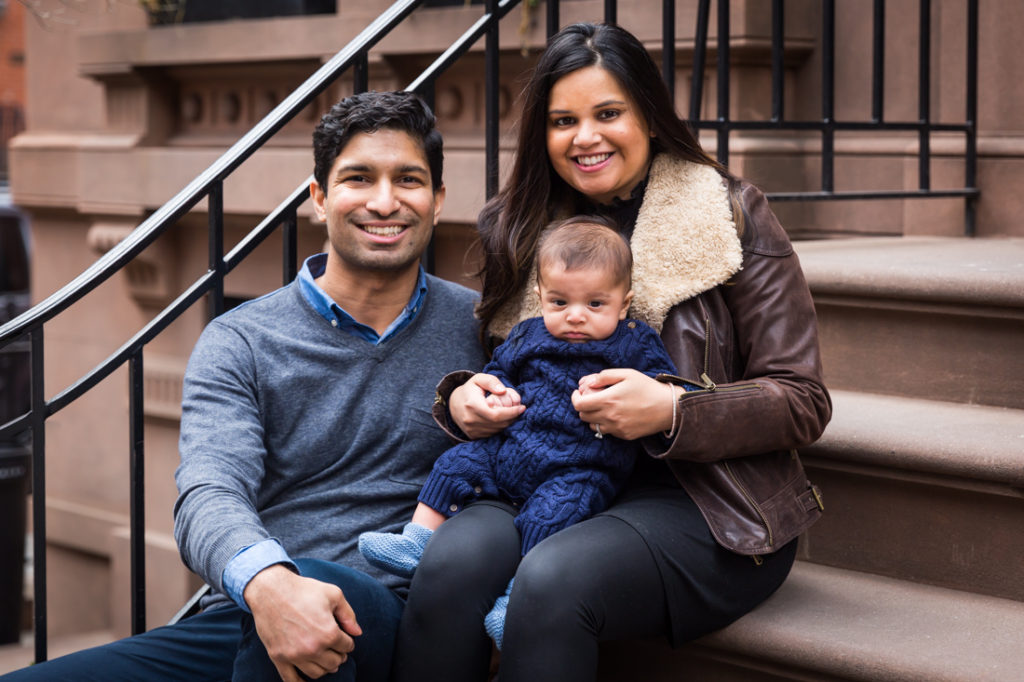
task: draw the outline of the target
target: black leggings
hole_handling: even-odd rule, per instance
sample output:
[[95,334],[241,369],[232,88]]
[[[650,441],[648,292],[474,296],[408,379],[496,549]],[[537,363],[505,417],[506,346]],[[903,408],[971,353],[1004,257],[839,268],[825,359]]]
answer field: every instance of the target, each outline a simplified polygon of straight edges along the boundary
[[482,682],[486,679],[492,646],[483,628],[483,619],[512,576],[516,579],[508,608],[501,660],[500,682],[592,682],[596,678],[599,641],[664,635],[677,644],[728,624],[771,594],[787,575],[795,554],[795,542],[757,567],[750,558],[729,553],[716,545],[698,509],[681,490],[664,489],[626,497],[607,511],[541,541],[520,563],[518,532],[513,525],[514,509],[500,502],[478,502],[442,524],[429,543],[413,580],[400,628],[393,677],[394,682]]

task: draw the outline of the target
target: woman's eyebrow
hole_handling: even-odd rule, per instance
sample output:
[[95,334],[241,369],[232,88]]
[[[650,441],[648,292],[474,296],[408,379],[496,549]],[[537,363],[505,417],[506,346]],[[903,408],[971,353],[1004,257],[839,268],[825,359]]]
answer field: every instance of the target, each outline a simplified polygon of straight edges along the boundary
[[[598,103],[593,106],[592,109],[598,109],[612,105],[624,105],[626,101],[615,99],[610,99]],[[565,114],[572,113],[572,110],[560,109],[549,109],[549,114]]]

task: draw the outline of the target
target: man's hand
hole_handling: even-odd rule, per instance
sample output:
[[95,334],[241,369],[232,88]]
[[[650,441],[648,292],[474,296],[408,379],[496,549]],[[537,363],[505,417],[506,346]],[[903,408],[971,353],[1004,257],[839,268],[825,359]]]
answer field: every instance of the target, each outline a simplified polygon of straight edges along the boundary
[[343,664],[354,647],[353,637],[363,634],[352,609],[337,586],[297,575],[284,565],[277,564],[261,571],[246,586],[243,596],[253,615],[257,632],[278,672],[284,682],[301,682],[296,668],[314,680],[335,671]]
[[479,373],[472,376],[467,382],[453,390],[448,400],[449,410],[454,421],[469,438],[476,439],[496,434],[512,423],[525,409],[517,392],[506,386],[496,377],[489,374]]

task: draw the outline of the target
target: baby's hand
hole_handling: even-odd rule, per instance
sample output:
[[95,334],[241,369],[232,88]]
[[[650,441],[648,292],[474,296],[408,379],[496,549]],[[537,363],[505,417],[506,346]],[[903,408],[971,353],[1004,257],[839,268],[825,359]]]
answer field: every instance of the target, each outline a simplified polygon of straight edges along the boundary
[[513,389],[507,386],[505,394],[500,395],[492,394],[488,394],[486,398],[487,405],[491,407],[512,407],[521,404],[521,396]]
[[595,386],[598,381],[598,375],[592,374],[580,378],[578,385],[578,391],[581,396],[590,393],[594,393],[604,389],[605,385]]

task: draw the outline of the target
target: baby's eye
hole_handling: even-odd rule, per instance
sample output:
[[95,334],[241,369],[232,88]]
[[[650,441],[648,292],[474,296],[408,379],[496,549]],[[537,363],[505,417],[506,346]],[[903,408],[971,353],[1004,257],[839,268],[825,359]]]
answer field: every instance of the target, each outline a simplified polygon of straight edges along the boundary
[[555,306],[559,307],[563,307],[566,305],[566,301],[562,299],[554,299],[550,302]]
[[598,308],[602,306],[603,302],[602,301],[594,300],[589,303],[590,307],[594,308]]

